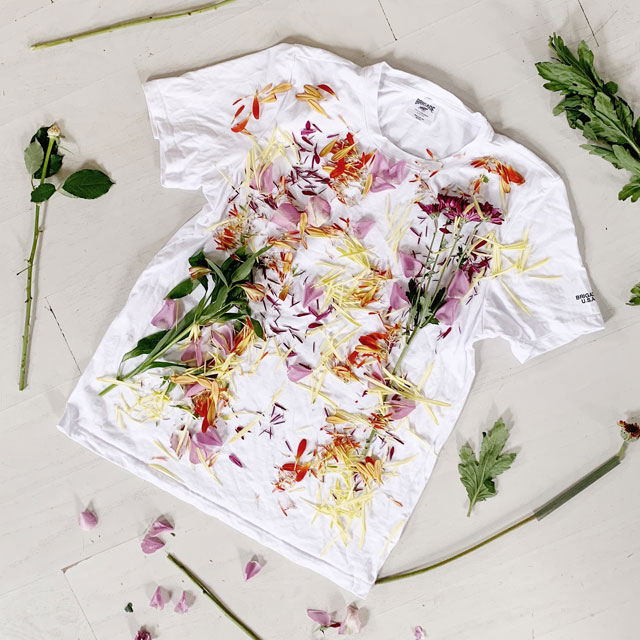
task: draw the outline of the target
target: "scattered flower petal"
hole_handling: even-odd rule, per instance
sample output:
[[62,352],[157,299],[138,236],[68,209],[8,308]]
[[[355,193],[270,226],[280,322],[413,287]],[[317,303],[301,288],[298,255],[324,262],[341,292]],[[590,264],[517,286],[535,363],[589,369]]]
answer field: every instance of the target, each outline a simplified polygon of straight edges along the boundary
[[321,226],[330,220],[331,210],[331,205],[327,200],[319,196],[314,195],[309,198],[306,209],[310,224],[317,226]]
[[223,443],[218,433],[216,428],[210,428],[205,433],[199,432],[195,434],[191,437],[191,447],[189,455],[189,459],[192,464],[196,465],[200,463],[200,458],[198,455],[198,449],[206,460],[213,452],[213,449],[221,447]]
[[152,637],[150,632],[143,627],[141,628],[140,628],[135,637],[135,640],[152,640]]
[[167,330],[173,327],[177,320],[177,303],[175,299],[165,299],[164,303],[159,312],[155,315],[151,321],[151,324],[156,327]]
[[389,302],[391,309],[398,309],[408,305],[410,303],[405,293],[398,283],[399,282],[394,282],[392,286]]
[[185,397],[192,397],[197,395],[203,391],[205,391],[205,387],[197,383],[192,384],[186,387]]
[[158,586],[152,597],[150,601],[150,607],[162,610],[165,605],[165,592],[162,587]]
[[405,277],[409,278],[413,277],[419,273],[422,267],[422,265],[417,259],[410,255],[399,250],[398,250],[397,254],[400,262],[403,273]]
[[329,613],[323,610],[307,609],[307,615],[315,622],[319,624],[324,627],[328,627],[332,624],[332,619]]
[[284,229],[292,231],[296,229],[300,221],[300,213],[291,203],[282,203],[272,217],[271,221],[278,226]]
[[189,606],[187,602],[187,594],[184,590],[180,599],[176,605],[174,609],[175,612],[183,614],[187,613],[189,610]]
[[293,382],[297,382],[301,380],[312,373],[312,368],[307,365],[303,364],[294,364],[288,367],[287,372],[288,379]]
[[459,269],[455,274],[452,280],[447,293],[450,298],[461,298],[468,292],[470,284],[467,276],[465,272]]
[[149,554],[153,553],[166,545],[161,539],[153,536],[145,536],[141,543],[141,549],[145,554]]
[[233,455],[235,454],[230,454],[229,456],[229,460],[236,465],[241,468],[245,467],[244,466],[237,456]]
[[249,561],[245,567],[245,581],[247,581],[254,577],[259,573],[262,568],[262,566],[256,559]]
[[305,287],[303,295],[303,306],[306,308],[321,296],[324,290],[320,287],[317,287],[310,283],[308,283]]
[[426,634],[421,626],[416,626],[414,629],[414,639],[417,640],[423,640],[426,638]]
[[350,635],[359,633],[361,628],[361,621],[360,621],[358,608],[354,605],[349,605],[344,618],[338,630],[338,635]]
[[375,225],[375,221],[371,219],[362,219],[353,224],[353,228],[356,235],[360,240],[364,239],[373,227]]
[[409,172],[409,167],[405,161],[393,162],[384,156],[381,152],[377,151],[375,154],[370,171],[373,178],[370,191],[374,193],[394,188],[402,182],[407,176]]
[[85,510],[79,514],[78,519],[78,524],[82,530],[87,531],[94,529],[96,526],[98,521],[96,516],[92,511]]
[[398,395],[394,395],[388,402],[389,412],[388,416],[390,420],[399,420],[409,415],[416,407],[415,402],[404,398]]
[[174,526],[162,518],[157,518],[152,524],[149,529],[147,533],[148,536],[155,536],[161,533],[165,532],[169,532],[174,530]]
[[435,318],[442,324],[449,326],[453,324],[457,311],[459,300],[455,298],[450,298],[441,306],[435,314]]

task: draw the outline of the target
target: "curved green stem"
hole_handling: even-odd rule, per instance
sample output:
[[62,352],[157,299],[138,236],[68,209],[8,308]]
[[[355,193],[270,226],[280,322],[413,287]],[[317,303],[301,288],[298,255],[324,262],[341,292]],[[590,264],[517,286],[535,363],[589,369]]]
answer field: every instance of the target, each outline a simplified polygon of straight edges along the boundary
[[205,584],[188,568],[181,562],[171,554],[167,554],[167,558],[177,567],[189,577],[202,591],[207,597],[215,603],[225,616],[233,622],[241,629],[245,632],[245,634],[254,640],[261,640],[259,636],[226,607],[222,601],[213,593],[209,587]]
[[[33,270],[40,231],[40,215],[41,203],[36,203],[35,207],[34,226],[33,236],[31,249],[27,263],[26,305],[25,314],[22,343],[22,350],[19,383],[19,390],[24,390],[26,383],[27,362],[28,356],[32,301],[32,284]],[[47,173],[50,157],[55,140],[55,137],[49,137],[48,146],[45,154],[40,182],[40,186],[44,183]]]
[[169,14],[142,17],[111,25],[82,32],[72,35],[53,40],[37,43],[31,46],[32,51],[47,48],[106,33],[130,27],[149,23],[169,20],[203,13],[214,10],[231,3],[236,0],[221,0],[218,2],[209,4],[182,11]]

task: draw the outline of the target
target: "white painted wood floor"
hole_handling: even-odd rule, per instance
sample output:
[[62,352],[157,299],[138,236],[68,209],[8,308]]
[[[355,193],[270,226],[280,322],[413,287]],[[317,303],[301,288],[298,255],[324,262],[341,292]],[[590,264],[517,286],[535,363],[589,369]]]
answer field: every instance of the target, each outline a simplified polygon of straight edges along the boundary
[[[582,37],[593,47],[601,74],[619,83],[623,94],[640,111],[640,4],[635,0],[541,0],[515,3],[502,0],[321,0],[241,0],[214,13],[115,33],[36,53],[28,50],[29,43],[139,15],[190,6],[189,0],[139,0],[135,2],[100,2],[96,0],[3,0],[0,7],[0,176],[0,296],[0,639],[5,640],[128,640],[143,623],[161,640],[244,637],[159,554],[147,557],[139,551],[139,539],[146,526],[159,514],[168,514],[178,526],[167,547],[199,573],[265,640],[312,637],[306,607],[337,610],[353,600],[347,593],[72,443],[54,429],[68,394],[145,263],[202,204],[201,193],[162,189],[159,183],[158,149],[151,133],[140,83],[151,76],[173,74],[260,49],[284,40],[321,46],[360,63],[386,61],[439,83],[488,117],[495,129],[525,144],[551,164],[567,181],[582,251],[607,325],[606,329],[519,367],[504,342],[492,341],[480,345],[478,375],[469,401],[404,536],[384,568],[387,573],[409,568],[471,544],[529,511],[618,449],[617,419],[639,414],[640,310],[625,305],[630,287],[640,279],[640,205],[615,200],[625,176],[579,148],[581,137],[550,111],[557,98],[545,91],[532,63],[548,58],[547,35],[558,30],[574,47]],[[625,464],[547,520],[530,525],[470,557],[419,578],[374,588],[366,602],[359,602],[366,622],[360,636],[365,640],[411,640],[414,625],[422,625],[430,640],[636,640],[640,562],[639,451],[632,451]],[[118,182],[107,198],[90,203],[57,197],[47,207],[37,283],[36,319],[28,390],[18,393],[17,380],[25,276],[16,277],[30,244],[32,210],[22,151],[35,128],[57,120],[67,136],[66,165],[71,168],[95,158]],[[457,450],[502,413],[512,426],[511,440],[520,452],[516,465],[501,479],[499,497],[481,505],[470,520],[465,517],[465,495],[457,474]],[[195,605],[186,616],[148,608],[156,584],[197,594]],[[263,573],[247,585],[242,580],[242,566],[256,552],[267,560]],[[78,512],[89,505],[99,514],[99,527],[87,534],[76,525]],[[135,605],[133,615],[122,611],[129,600]]]

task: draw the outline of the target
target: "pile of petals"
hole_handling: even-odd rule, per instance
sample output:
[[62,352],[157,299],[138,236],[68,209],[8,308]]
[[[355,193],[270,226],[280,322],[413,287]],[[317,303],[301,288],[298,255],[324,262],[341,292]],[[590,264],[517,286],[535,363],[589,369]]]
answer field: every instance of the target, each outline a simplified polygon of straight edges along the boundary
[[[149,603],[150,607],[162,610],[164,609],[166,602],[170,600],[171,596],[163,587],[158,586]],[[177,613],[187,613],[189,610],[189,606],[187,598],[187,592],[183,591],[181,597],[173,610]]]
[[311,609],[307,609],[307,614],[312,620],[320,625],[320,630],[324,631],[329,628],[338,628],[338,635],[351,635],[359,633],[361,629],[361,622],[359,616],[359,609],[354,605],[348,605],[343,621],[336,621],[331,614],[324,610]]

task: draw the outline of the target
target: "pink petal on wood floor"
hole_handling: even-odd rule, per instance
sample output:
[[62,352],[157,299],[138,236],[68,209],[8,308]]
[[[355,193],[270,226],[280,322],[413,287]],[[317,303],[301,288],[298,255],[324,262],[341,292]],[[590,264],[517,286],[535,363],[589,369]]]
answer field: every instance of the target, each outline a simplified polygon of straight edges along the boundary
[[158,586],[152,597],[150,601],[150,607],[162,610],[165,605],[165,592],[162,587]]
[[328,612],[323,610],[307,609],[307,615],[315,622],[319,624],[324,627],[330,626],[332,622],[332,618]]
[[422,640],[426,639],[426,635],[422,627],[418,626],[417,625],[414,629],[414,639],[417,640]]
[[174,530],[174,526],[168,522],[163,518],[158,518],[153,522],[148,531],[146,536],[155,536],[161,533],[165,532],[169,532]]
[[187,602],[187,595],[184,590],[180,599],[176,605],[174,609],[175,612],[184,614],[189,611],[189,606]]
[[347,611],[338,631],[338,635],[350,635],[359,633],[361,628],[361,621],[360,621],[358,608],[354,605],[349,605]]
[[160,539],[156,537],[150,536],[145,536],[141,542],[141,547],[142,551],[146,554],[150,554],[165,546],[165,543]]
[[254,577],[259,573],[263,566],[256,560],[250,560],[245,567],[245,581],[247,581]]

